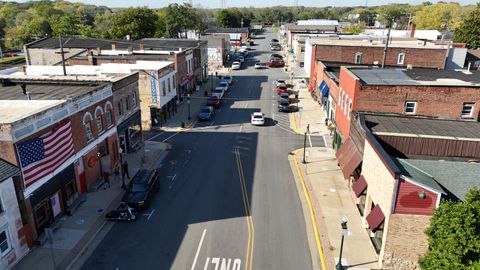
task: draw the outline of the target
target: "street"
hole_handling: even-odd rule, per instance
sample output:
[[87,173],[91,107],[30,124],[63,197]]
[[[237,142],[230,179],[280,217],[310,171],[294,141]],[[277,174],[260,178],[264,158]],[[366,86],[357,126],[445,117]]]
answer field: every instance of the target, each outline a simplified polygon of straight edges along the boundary
[[[140,214],[137,221],[129,223],[116,222],[83,265],[82,269],[281,269],[312,269],[311,251],[308,245],[305,220],[288,159],[289,152],[303,147],[304,137],[291,131],[288,114],[277,111],[277,94],[272,89],[272,80],[289,77],[283,68],[253,69],[255,60],[266,62],[270,58],[269,41],[276,36],[270,31],[257,38],[241,70],[230,71],[235,80],[233,86],[226,95],[221,106],[210,121],[196,123],[191,129],[183,132],[164,132],[152,137],[156,141],[163,141],[172,144],[172,149],[160,168],[161,188],[154,198],[148,210]],[[250,114],[259,110],[265,114],[265,126],[251,126]],[[307,143],[317,146],[323,146],[323,137],[313,137]]]

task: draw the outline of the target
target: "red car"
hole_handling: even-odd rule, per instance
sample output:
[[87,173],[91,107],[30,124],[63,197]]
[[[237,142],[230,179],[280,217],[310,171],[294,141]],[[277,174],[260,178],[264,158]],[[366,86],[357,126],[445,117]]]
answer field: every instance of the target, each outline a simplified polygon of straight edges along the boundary
[[283,60],[279,60],[275,59],[276,60],[270,60],[268,63],[268,67],[283,67],[285,66],[285,62]]
[[279,95],[283,93],[287,93],[288,95],[288,90],[286,86],[279,86],[281,87],[277,87],[277,95]]

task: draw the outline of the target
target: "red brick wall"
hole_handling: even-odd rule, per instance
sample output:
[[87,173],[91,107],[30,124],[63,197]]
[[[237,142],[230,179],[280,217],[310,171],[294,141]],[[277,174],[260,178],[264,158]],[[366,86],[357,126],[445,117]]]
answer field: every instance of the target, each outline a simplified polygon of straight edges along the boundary
[[[421,187],[406,181],[402,179],[399,183],[397,194],[394,213],[405,214],[428,215],[432,215],[432,212],[435,208],[438,194],[425,189]],[[419,193],[423,191],[427,196],[423,199],[419,198]]]
[[[386,66],[396,66],[407,67],[407,65],[411,65],[414,67],[431,68],[444,69],[447,53],[447,49],[429,49],[420,47],[416,48],[401,48],[389,47],[388,50],[386,62]],[[355,63],[355,54],[360,52],[362,55],[362,59],[361,64],[366,64],[370,65],[377,60],[380,66],[383,60],[383,47],[355,46],[323,45],[314,45],[316,52],[316,60],[332,62],[337,62],[353,64]],[[397,64],[399,53],[405,53],[404,65]]]
[[473,119],[478,119],[480,106],[480,92],[478,88],[459,87],[423,86],[362,86],[356,97],[355,110],[360,111],[395,113],[403,114],[405,101],[417,101],[416,115],[430,116],[457,119],[461,119],[461,113],[464,102],[468,102],[475,103],[473,115]]
[[[340,71],[339,86],[339,92],[337,102],[335,119],[337,126],[345,140],[349,138],[350,125],[351,111],[355,110],[358,89],[360,84],[359,79],[346,68],[342,67]],[[349,101],[353,102],[350,107]],[[344,100],[348,101],[345,104]],[[342,95],[343,92],[346,95]],[[350,108],[350,114],[349,111],[349,106]]]

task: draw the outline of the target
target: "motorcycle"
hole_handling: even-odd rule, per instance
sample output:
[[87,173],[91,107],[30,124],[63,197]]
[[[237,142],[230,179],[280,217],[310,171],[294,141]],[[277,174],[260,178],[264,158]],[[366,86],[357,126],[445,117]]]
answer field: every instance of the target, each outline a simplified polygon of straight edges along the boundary
[[106,214],[105,218],[109,220],[131,221],[135,221],[136,217],[135,213],[133,212],[133,208],[129,207],[125,202],[122,202],[117,210],[113,210]]

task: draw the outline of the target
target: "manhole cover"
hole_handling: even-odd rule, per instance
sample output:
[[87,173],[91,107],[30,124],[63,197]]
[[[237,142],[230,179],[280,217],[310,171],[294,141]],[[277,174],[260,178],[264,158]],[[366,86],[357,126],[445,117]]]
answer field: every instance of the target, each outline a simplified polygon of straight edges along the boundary
[[77,219],[76,222],[76,224],[81,225],[85,223],[85,220],[83,219]]

